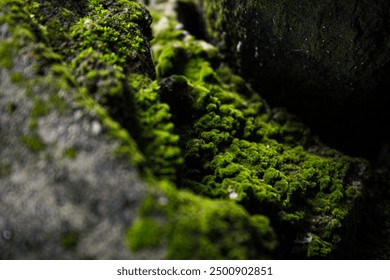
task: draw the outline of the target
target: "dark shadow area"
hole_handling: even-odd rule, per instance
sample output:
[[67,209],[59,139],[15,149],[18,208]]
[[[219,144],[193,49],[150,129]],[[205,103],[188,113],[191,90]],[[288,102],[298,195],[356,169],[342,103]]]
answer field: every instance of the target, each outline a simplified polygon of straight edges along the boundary
[[195,3],[187,1],[177,1],[176,9],[178,16],[178,20],[184,25],[184,29],[188,31],[198,39],[206,40],[206,32],[204,22],[200,11]]

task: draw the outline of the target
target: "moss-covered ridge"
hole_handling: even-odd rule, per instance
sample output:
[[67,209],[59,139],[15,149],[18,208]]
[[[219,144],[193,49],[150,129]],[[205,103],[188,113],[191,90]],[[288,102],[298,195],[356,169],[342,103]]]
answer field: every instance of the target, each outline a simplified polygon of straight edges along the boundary
[[[353,218],[362,190],[366,164],[356,159],[349,158],[320,144],[300,122],[281,110],[270,110],[265,102],[247,86],[243,79],[233,74],[229,68],[220,66],[217,48],[205,42],[197,40],[178,27],[174,19],[157,16],[153,53],[158,80],[154,79],[153,63],[149,53],[150,17],[146,10],[133,1],[87,1],[73,6],[67,1],[29,1],[27,6],[16,0],[0,1],[2,13],[0,23],[13,27],[12,39],[1,42],[0,51],[13,58],[26,47],[35,46],[29,54],[35,68],[29,75],[40,77],[53,73],[59,77],[59,83],[72,90],[72,101],[98,119],[103,126],[102,136],[120,142],[112,157],[124,157],[128,166],[136,166],[150,186],[148,196],[139,210],[139,217],[125,234],[131,251],[164,249],[166,258],[223,259],[314,257],[337,257],[339,248],[350,245],[344,239],[343,230],[351,230],[356,222]],[[38,155],[47,145],[35,128],[46,126],[39,118],[51,110],[61,110],[36,96],[37,102],[32,111],[32,135],[21,139],[22,144]],[[69,147],[62,154],[67,158],[74,158],[77,151]],[[3,58],[0,66],[5,69],[12,67],[12,60]],[[25,80],[24,76],[14,74],[14,82]],[[53,90],[53,99],[59,98]]]
[[271,224],[284,242],[281,246],[292,247],[291,254],[305,255],[309,257],[321,257],[330,256],[341,240],[343,224],[350,222],[348,217],[354,210],[363,188],[362,177],[368,167],[364,161],[350,158],[321,144],[302,124],[284,111],[276,109],[270,110],[262,99],[246,85],[242,79],[232,74],[228,68],[219,66],[216,48],[181,31],[168,18],[162,18],[156,24],[156,38],[153,44],[157,73],[162,78],[160,94],[163,101],[168,103],[173,113],[173,118],[185,159],[185,164],[180,170],[178,186],[212,198],[220,198],[234,201],[245,207],[249,213],[266,215],[271,218]]
[[323,141],[351,155],[358,155],[374,160],[380,152],[382,143],[388,140],[389,131],[382,124],[387,122],[389,118],[387,107],[390,99],[387,95],[390,57],[388,52],[389,40],[389,21],[387,15],[390,11],[389,2],[384,0],[319,1],[291,0],[258,0],[250,1],[218,0],[214,1],[192,0],[179,0],[193,5],[192,10],[200,9],[208,38],[218,45],[228,64],[247,80],[271,104],[286,107],[291,112],[301,117]]
[[[79,111],[95,119],[91,127],[82,126],[102,141],[112,142],[115,147],[106,162],[116,161],[119,171],[127,164],[130,171],[136,165],[145,180],[151,185],[149,198],[144,201],[139,220],[128,233],[129,247],[134,250],[153,247],[149,258],[153,258],[154,252],[168,249],[164,256],[171,258],[258,258],[270,256],[276,242],[267,217],[252,217],[240,206],[231,202],[210,200],[172,187],[171,183],[158,180],[175,181],[176,165],[181,163],[180,150],[176,144],[178,137],[172,132],[173,126],[170,120],[169,106],[160,102],[158,92],[159,86],[150,79],[150,73],[140,70],[134,72],[123,66],[120,60],[107,60],[107,49],[95,50],[96,46],[83,48],[77,46],[77,39],[72,37],[73,31],[80,28],[79,23],[89,13],[94,2],[78,6],[77,12],[67,10],[68,5],[66,1],[53,6],[53,2],[30,2],[27,7],[19,0],[0,1],[1,8],[0,21],[5,38],[0,45],[2,53],[2,74],[21,66],[19,57],[29,58],[22,73],[12,72],[12,83],[23,83],[22,91],[27,83],[47,85],[45,92],[25,90],[27,97],[37,101],[31,110],[31,136],[23,137],[20,142],[28,149],[16,147],[30,156],[45,160],[58,158],[57,146],[48,143],[42,135],[42,130],[46,132],[48,123],[57,112],[80,120]],[[80,237],[73,231],[61,238],[56,236],[46,236],[45,230],[40,236],[40,240],[59,240],[51,253],[53,258],[62,258],[66,255],[55,255],[65,246],[68,253],[72,252],[76,258]],[[75,146],[66,146],[61,154],[67,163],[80,159],[79,153],[86,153]],[[4,257],[21,256],[20,249],[23,245],[16,239],[2,251]],[[60,17],[59,41],[52,41],[46,23]],[[30,256],[44,256],[33,239],[29,240],[28,233],[24,242],[30,244]],[[6,179],[12,174],[12,164],[1,164],[1,176]],[[67,90],[65,100],[51,104],[45,97],[50,96],[49,100],[60,101],[65,91],[51,88],[57,85]],[[71,21],[63,20],[57,11],[72,14]],[[71,51],[58,48],[64,44],[74,44],[75,49]],[[7,104],[6,109],[10,114],[15,110],[16,104]],[[231,231],[241,238],[233,239],[224,235]],[[12,99],[12,90],[0,93]],[[16,217],[6,217],[16,224],[21,221]],[[98,77],[90,73],[97,69],[101,71]],[[91,149],[90,143],[83,143],[83,149]],[[46,174],[36,173],[37,177],[45,178]],[[128,2],[134,5],[134,1],[121,1],[122,5]],[[84,62],[93,60],[87,68]],[[122,190],[128,184],[117,186]],[[34,13],[44,8],[44,13]],[[25,226],[30,228],[31,219]],[[126,104],[112,102],[119,100]],[[112,220],[122,219],[122,215]],[[48,17],[38,18],[41,14]],[[196,253],[193,248],[200,248]],[[83,253],[78,256],[88,257]],[[134,34],[129,33],[130,40]],[[128,191],[133,192],[130,185]],[[97,173],[92,176],[102,176]],[[23,185],[20,191],[24,192]],[[97,194],[88,194],[93,197]]]

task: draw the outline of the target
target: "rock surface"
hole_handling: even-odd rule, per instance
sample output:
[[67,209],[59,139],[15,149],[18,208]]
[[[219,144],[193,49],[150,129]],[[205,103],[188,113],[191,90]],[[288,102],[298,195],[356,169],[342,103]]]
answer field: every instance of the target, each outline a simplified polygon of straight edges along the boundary
[[[288,107],[291,111],[303,118],[306,123],[325,140],[349,153],[375,157],[381,143],[389,131],[381,125],[390,118],[387,108],[390,100],[388,93],[390,69],[390,24],[388,16],[390,9],[390,3],[384,0],[342,1],[289,1],[235,1],[231,0],[215,1],[194,0],[202,7],[200,13],[204,16],[207,35],[219,46],[227,61],[261,93],[271,104]],[[192,1],[180,1],[186,3]]]
[[40,29],[23,10],[21,1],[2,1],[0,12],[1,63],[0,82],[0,224],[0,259],[123,259],[136,257],[127,248],[125,233],[136,217],[138,208],[146,193],[146,185],[140,178],[139,173],[128,161],[114,156],[115,151],[122,145],[121,140],[108,137],[110,130],[93,108],[82,107],[76,100],[81,97],[57,55],[39,41]]

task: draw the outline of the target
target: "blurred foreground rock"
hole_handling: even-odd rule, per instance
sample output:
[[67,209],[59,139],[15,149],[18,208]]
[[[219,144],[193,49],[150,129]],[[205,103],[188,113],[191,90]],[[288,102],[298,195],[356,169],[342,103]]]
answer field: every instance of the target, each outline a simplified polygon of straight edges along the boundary
[[[21,1],[2,1],[0,12],[1,61],[0,92],[0,259],[115,259],[142,258],[141,254],[135,255],[129,251],[125,236],[128,227],[134,222],[138,208],[146,194],[146,184],[141,180],[139,172],[120,149],[133,145],[124,131],[120,132],[120,127],[105,111],[100,105],[80,92],[58,54],[54,53],[47,44],[42,30],[25,11]],[[155,251],[149,258],[154,258],[159,256]],[[136,152],[131,155],[134,160],[137,156]],[[118,132],[124,136],[118,137]]]

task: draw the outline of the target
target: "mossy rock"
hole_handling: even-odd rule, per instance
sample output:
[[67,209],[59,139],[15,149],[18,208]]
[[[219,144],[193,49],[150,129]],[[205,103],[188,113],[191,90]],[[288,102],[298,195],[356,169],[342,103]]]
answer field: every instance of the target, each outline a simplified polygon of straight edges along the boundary
[[[365,161],[348,157],[324,145],[298,120],[281,109],[270,109],[267,103],[239,77],[235,75],[226,67],[220,65],[218,53],[213,46],[202,41],[198,40],[177,28],[171,19],[161,18],[156,24],[156,38],[153,45],[154,55],[158,75],[161,79],[160,86],[161,101],[168,104],[172,113],[172,121],[175,125],[175,131],[180,137],[179,144],[183,152],[185,163],[178,171],[178,186],[210,198],[234,201],[245,208],[250,214],[260,214],[269,217],[276,233],[283,241],[281,246],[285,249],[284,256],[320,258],[334,256],[340,253],[340,246],[353,246],[344,243],[342,235],[346,225],[357,223],[352,214],[359,209],[360,201],[369,167]],[[308,236],[312,236],[313,244],[307,241]]]
[[387,108],[389,101],[387,90],[389,86],[388,77],[390,73],[389,36],[389,23],[387,15],[390,11],[389,2],[384,0],[346,1],[287,1],[241,1],[225,0],[221,1],[181,0],[186,3],[191,2],[198,4],[198,8],[204,19],[206,36],[219,47],[230,65],[259,91],[266,100],[275,106],[284,106],[302,118],[317,133],[330,144],[351,154],[374,158],[380,149],[381,142],[388,132],[381,124],[388,121],[389,116]]
[[[129,247],[134,251],[149,249],[159,245],[167,248],[166,258],[171,259],[268,259],[274,257],[274,252],[278,245],[277,239],[268,218],[261,215],[251,215],[241,206],[231,201],[210,199],[196,195],[188,191],[178,190],[171,185],[163,182],[145,201],[141,207],[140,218],[128,231],[127,236]],[[157,214],[165,214],[168,219],[150,218]]]
[[75,81],[62,57],[49,46],[45,31],[29,14],[24,1],[0,1],[0,49],[7,49],[7,63],[2,63],[0,70],[0,147],[0,188],[1,192],[0,245],[0,258],[5,259],[112,259],[135,258],[129,251],[124,238],[127,228],[135,220],[138,207],[146,196],[147,188],[135,166],[142,161],[142,157],[129,133],[120,133],[119,124],[109,116],[106,110],[81,88],[77,87]]
[[258,259],[281,258],[339,258],[344,249],[353,249],[355,228],[370,167],[365,161],[347,156],[324,145],[297,119],[281,109],[272,109],[243,79],[222,63],[218,48],[204,41],[198,40],[179,27],[175,18],[156,15],[159,19],[153,27],[155,38],[151,45],[150,14],[135,1],[107,1],[91,0],[72,6],[73,1],[34,1],[2,0],[0,4],[0,51],[7,56],[1,58],[0,128],[0,172],[2,193],[0,208],[5,218],[0,219],[0,252],[2,258],[81,258]]

